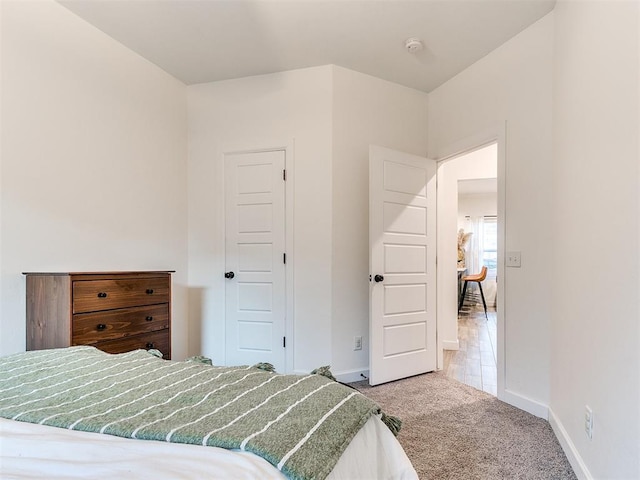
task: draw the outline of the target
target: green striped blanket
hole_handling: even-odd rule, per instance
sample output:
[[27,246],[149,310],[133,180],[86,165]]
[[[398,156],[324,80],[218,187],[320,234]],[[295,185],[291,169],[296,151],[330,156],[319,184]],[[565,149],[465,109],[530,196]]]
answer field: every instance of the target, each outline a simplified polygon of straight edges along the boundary
[[9,419],[83,431],[96,432],[130,438],[194,444],[244,450],[260,455],[292,479],[323,479],[329,474],[347,445],[372,414],[380,412],[376,404],[356,391],[320,375],[297,376],[276,374],[253,367],[216,367],[194,362],[163,361],[142,349],[114,356],[87,346],[62,349],[36,351],[17,354],[0,359],[0,416]]

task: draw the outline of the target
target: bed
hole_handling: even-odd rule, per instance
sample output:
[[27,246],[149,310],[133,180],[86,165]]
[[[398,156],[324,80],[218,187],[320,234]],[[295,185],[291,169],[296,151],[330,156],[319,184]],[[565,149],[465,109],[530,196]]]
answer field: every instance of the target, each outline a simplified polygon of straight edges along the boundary
[[0,474],[6,479],[75,478],[142,478],[165,479],[245,478],[340,479],[417,479],[416,473],[390,428],[394,420],[385,416],[374,402],[352,389],[320,374],[299,376],[276,374],[266,364],[236,367],[211,366],[198,361],[179,362],[163,360],[144,350],[112,355],[88,346],[20,353],[0,359]]

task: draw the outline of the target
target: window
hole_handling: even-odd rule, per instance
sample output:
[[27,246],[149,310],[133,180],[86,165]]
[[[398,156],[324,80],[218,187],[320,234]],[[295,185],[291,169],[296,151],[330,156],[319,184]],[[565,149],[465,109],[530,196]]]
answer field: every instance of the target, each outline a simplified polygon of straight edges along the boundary
[[485,216],[483,221],[482,238],[482,264],[486,266],[488,270],[487,277],[495,277],[497,274],[497,218],[494,216]]

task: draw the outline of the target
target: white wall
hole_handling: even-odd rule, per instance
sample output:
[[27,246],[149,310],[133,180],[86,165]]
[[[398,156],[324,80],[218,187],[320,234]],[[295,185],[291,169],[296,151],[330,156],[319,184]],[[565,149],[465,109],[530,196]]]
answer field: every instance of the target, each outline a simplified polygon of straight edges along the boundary
[[[343,380],[358,380],[361,372],[368,370],[369,360],[369,226],[368,218],[369,204],[369,144],[376,144],[418,155],[425,156],[427,149],[427,94],[340,67],[333,67],[333,108],[332,229],[333,233],[332,268],[332,371]],[[353,351],[353,336],[363,336],[363,350]]]
[[455,350],[459,349],[457,322],[458,290],[457,271],[457,256],[458,206],[458,180],[497,178],[497,145],[493,144],[464,155],[441,162],[438,167],[438,222],[437,226],[438,248],[438,343],[441,348]]
[[294,252],[287,253],[294,263],[295,306],[294,347],[294,370],[308,371],[331,362],[331,211],[331,148],[332,70],[331,65],[287,72],[198,85],[188,87],[189,131],[189,269],[191,328],[194,333],[191,350],[210,356],[217,363],[224,362],[224,249],[223,170],[220,163],[223,151],[283,146],[295,141],[295,178],[288,177],[294,184]]
[[[638,2],[583,2],[559,1],[556,7],[556,23],[553,187],[553,223],[554,257],[549,273],[553,289],[551,344],[551,420],[580,478],[640,479],[640,246],[639,242],[640,90],[640,7]],[[590,405],[594,414],[593,440],[587,439],[583,424],[585,405]]]
[[[295,142],[295,178],[289,178],[294,184],[294,250],[292,259],[294,263],[294,365],[288,367],[291,371],[305,372],[322,365],[331,364],[333,371],[344,379],[368,369],[368,147],[373,143],[424,155],[426,151],[427,103],[426,94],[339,67],[329,65],[319,67],[188,87],[190,138],[189,183],[190,313],[194,341],[201,332],[201,342],[192,344],[191,349],[213,357],[214,361],[224,362],[224,247],[221,156],[223,151],[278,146]],[[364,336],[363,351],[353,351],[354,335]]]
[[184,85],[52,1],[2,1],[2,37],[1,228],[0,355],[25,350],[25,282],[22,271],[160,270],[177,270],[173,278],[173,355],[179,359],[186,354],[187,336],[186,323],[187,242],[186,231],[186,136],[186,94]]
[[465,220],[466,216],[497,216],[497,193],[475,193],[473,194],[460,194],[458,197],[458,228],[464,228]]
[[440,159],[473,145],[497,138],[506,121],[505,155],[506,209],[505,215],[506,249],[522,251],[522,269],[507,268],[504,315],[506,372],[504,398],[544,417],[549,399],[550,315],[549,261],[551,250],[551,184],[550,177],[552,146],[552,81],[554,28],[552,12],[429,94],[429,157]]

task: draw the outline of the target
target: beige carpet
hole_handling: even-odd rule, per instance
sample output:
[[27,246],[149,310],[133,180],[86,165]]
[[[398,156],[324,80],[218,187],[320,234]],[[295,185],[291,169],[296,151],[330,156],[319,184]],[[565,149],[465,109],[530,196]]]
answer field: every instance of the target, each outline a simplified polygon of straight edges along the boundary
[[397,416],[404,422],[398,438],[419,475],[421,479],[439,480],[456,479],[538,479],[543,480],[576,479],[574,474],[548,422],[513,407],[490,395],[450,379],[440,373],[430,373],[370,388],[366,381],[351,384],[364,394],[378,402],[386,413]]

